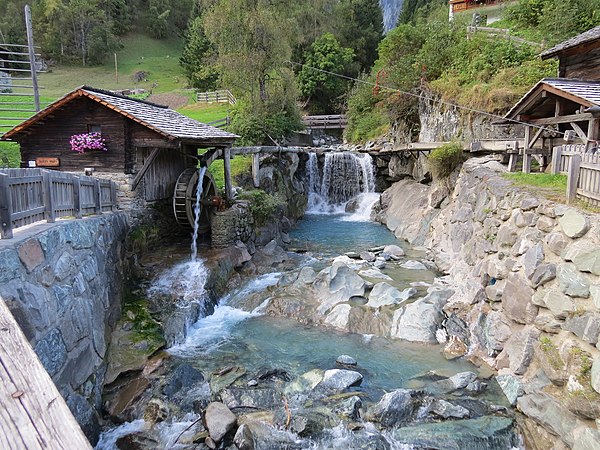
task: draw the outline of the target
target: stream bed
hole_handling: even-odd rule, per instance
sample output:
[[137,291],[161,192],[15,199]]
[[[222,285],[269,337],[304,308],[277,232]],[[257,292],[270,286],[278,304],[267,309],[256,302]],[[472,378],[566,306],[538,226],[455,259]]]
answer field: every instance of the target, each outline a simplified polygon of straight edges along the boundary
[[[168,349],[167,371],[148,388],[132,411],[131,420],[104,432],[96,448],[100,450],[117,449],[300,449],[509,449],[519,445],[510,407],[495,381],[484,379],[475,366],[461,359],[448,360],[441,354],[441,346],[416,343],[370,334],[355,333],[303,323],[290,318],[267,314],[269,302],[288,275],[275,271],[245,280],[219,301],[211,314],[201,318],[187,330],[185,339]],[[298,266],[319,271],[331,264],[332,258],[351,252],[359,253],[375,247],[399,243],[384,226],[338,212],[334,214],[308,214],[291,234],[292,246],[303,251],[297,256]],[[424,295],[437,275],[425,266],[404,268],[397,264],[389,264],[380,270],[394,287],[418,286],[419,295]],[[216,442],[209,430],[209,405],[217,400],[235,414],[237,425]],[[182,298],[204,295],[203,288],[195,283],[164,281],[184,272],[165,267],[163,278],[156,281],[150,291],[178,288]],[[406,259],[422,261],[424,254],[417,249],[405,248]],[[199,279],[204,276],[201,251],[192,271]]]

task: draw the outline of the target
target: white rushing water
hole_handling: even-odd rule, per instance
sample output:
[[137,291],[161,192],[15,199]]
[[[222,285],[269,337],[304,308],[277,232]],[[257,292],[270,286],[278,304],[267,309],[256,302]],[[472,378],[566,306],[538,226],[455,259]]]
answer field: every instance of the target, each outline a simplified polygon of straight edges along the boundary
[[192,238],[191,251],[191,260],[195,261],[197,257],[197,242],[199,225],[201,210],[201,199],[203,191],[203,181],[205,173],[206,173],[207,167],[202,167],[199,172],[198,183],[196,189],[196,199],[194,207],[195,220]]
[[148,295],[155,295],[159,294],[166,295],[170,295],[177,294],[178,298],[184,302],[197,301],[202,301],[206,296],[207,292],[205,286],[209,273],[202,259],[196,259],[177,264],[164,272],[154,281],[148,290]]
[[355,221],[369,221],[372,207],[380,197],[375,192],[375,179],[373,161],[369,154],[360,154],[348,152],[333,152],[325,154],[322,168],[320,166],[318,156],[314,153],[310,153],[306,166],[308,177],[308,203],[307,214],[344,214],[350,202],[354,203],[353,208],[354,212],[344,218],[344,220]]
[[262,315],[268,299],[264,301],[251,311],[245,311],[234,306],[238,300],[242,301],[251,295],[263,291],[277,283],[281,273],[269,273],[253,280],[240,289],[233,292],[221,299],[211,316],[202,317],[191,327],[184,342],[169,348],[169,353],[179,357],[188,357],[203,353],[208,353],[228,338],[237,324],[249,318]]

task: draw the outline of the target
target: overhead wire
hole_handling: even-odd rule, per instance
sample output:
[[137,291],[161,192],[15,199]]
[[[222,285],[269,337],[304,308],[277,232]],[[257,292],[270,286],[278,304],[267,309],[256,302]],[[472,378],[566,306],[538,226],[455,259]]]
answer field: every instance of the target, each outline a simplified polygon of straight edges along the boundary
[[293,66],[297,66],[338,77],[344,79],[367,85],[381,89],[399,93],[416,98],[434,103],[438,103],[458,109],[460,109],[479,114],[492,118],[504,120],[513,124],[524,125],[562,135],[566,133],[549,128],[545,126],[537,125],[515,119],[509,119],[503,116],[474,108],[447,101],[440,98],[436,98],[419,93],[411,92],[361,79],[318,68],[305,64],[287,60],[286,62]]

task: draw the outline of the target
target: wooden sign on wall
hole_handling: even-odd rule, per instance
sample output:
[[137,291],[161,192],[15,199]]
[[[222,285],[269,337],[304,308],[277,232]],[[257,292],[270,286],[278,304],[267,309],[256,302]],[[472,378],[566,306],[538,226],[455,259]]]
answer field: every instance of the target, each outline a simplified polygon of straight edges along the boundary
[[34,160],[36,161],[35,162],[37,167],[58,167],[60,166],[60,162],[58,158],[52,157],[39,157]]

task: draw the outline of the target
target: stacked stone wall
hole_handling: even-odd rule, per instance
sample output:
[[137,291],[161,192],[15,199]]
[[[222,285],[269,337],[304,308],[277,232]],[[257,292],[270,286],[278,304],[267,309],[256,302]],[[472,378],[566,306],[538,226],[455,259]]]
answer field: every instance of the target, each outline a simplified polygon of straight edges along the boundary
[[112,328],[121,314],[121,300],[124,272],[123,267],[125,244],[128,227],[125,213],[116,213],[79,220],[71,220],[43,226],[45,230],[35,234],[22,230],[14,239],[0,241],[0,297],[4,300],[88,437],[93,441],[99,434],[97,411],[101,406],[101,395],[106,368],[105,357]]
[[[498,370],[497,380],[509,399],[524,416],[522,426],[527,448],[597,448],[600,437],[596,423],[600,418],[600,215],[550,200],[530,189],[518,188],[501,175],[506,169],[491,158],[477,158],[465,163],[449,197],[439,202],[436,186],[427,189],[406,187],[399,190],[392,187],[385,197],[388,203],[382,218],[398,237],[425,244],[440,270],[448,275],[443,279],[456,291],[443,308],[448,318],[461,319],[468,330],[469,356]],[[420,197],[423,201],[404,202],[402,193]],[[411,227],[407,225],[406,217],[418,217],[420,222]],[[461,338],[448,328],[446,332],[452,343]]]

